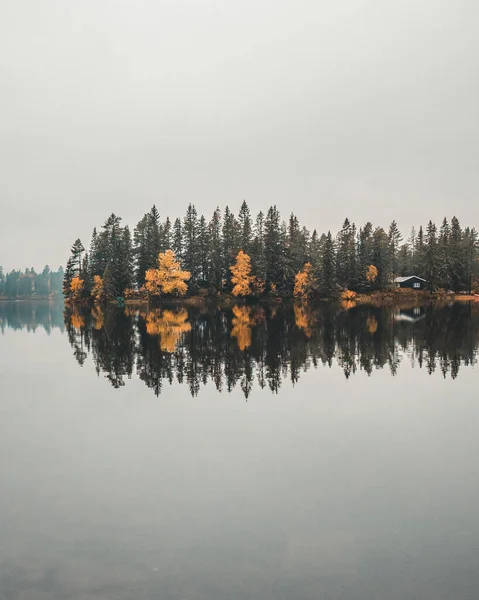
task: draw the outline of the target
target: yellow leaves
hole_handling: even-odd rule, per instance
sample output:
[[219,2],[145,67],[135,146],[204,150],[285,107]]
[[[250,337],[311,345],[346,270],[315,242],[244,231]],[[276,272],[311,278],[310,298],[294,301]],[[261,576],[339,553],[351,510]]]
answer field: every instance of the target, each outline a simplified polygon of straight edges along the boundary
[[153,295],[161,295],[172,294],[182,296],[186,294],[188,288],[186,282],[191,276],[190,272],[181,270],[180,264],[176,259],[175,253],[171,250],[168,250],[164,253],[160,253],[158,258],[159,269],[150,269],[146,272],[145,279],[145,286],[147,291]]
[[238,296],[244,297],[251,295],[251,287],[255,279],[251,274],[251,261],[249,255],[240,250],[236,258],[236,264],[230,267],[230,270],[232,274],[231,280],[233,284],[232,294],[237,297]]
[[84,280],[80,279],[80,277],[76,276],[74,277],[73,277],[70,283],[70,290],[72,299],[76,300],[80,298],[82,294],[84,287]]
[[368,331],[372,334],[376,333],[376,332],[378,328],[378,323],[375,317],[374,316],[370,316],[369,318],[368,316],[367,323],[366,321]]
[[135,292],[133,288],[126,288],[123,293],[123,297],[128,299],[129,298],[133,297],[135,294]]
[[176,312],[169,310],[158,310],[150,311],[146,317],[146,330],[149,335],[159,335],[160,339],[160,346],[162,351],[171,353],[175,351],[180,340],[183,335],[191,330],[191,324],[187,321],[188,315],[187,310],[183,308]]
[[295,323],[298,328],[302,330],[307,337],[310,338],[312,334],[312,327],[315,323],[315,319],[314,315],[309,306],[303,304],[295,303],[294,306]]
[[372,265],[370,265],[367,270],[366,274],[366,278],[369,283],[371,283],[375,282],[378,276],[378,270],[376,266]]
[[241,306],[234,306],[232,310],[234,315],[232,322],[233,327],[231,333],[231,337],[236,337],[238,346],[238,347],[242,352],[251,345],[251,328],[254,323],[251,317],[251,310],[249,307]]
[[297,298],[307,299],[311,296],[315,289],[316,280],[313,274],[313,268],[311,263],[307,262],[304,266],[302,271],[298,272],[295,277],[295,282],[293,294]]
[[356,292],[355,292],[351,290],[344,290],[341,294],[341,306],[344,310],[348,310],[355,307],[356,305],[356,300],[357,296]]
[[92,290],[91,294],[95,301],[100,301],[104,299],[104,284],[103,280],[99,275],[95,275],[93,278],[93,283]]
[[85,327],[85,321],[83,316],[81,315],[75,310],[71,315],[71,325],[78,331]]

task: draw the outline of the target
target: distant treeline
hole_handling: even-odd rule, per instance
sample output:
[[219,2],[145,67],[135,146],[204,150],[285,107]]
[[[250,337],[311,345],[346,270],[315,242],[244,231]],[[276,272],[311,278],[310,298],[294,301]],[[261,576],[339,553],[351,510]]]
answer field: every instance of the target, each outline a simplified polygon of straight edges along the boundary
[[276,206],[271,206],[264,215],[262,211],[253,219],[247,203],[243,202],[237,216],[227,207],[222,213],[218,207],[209,220],[198,214],[194,205],[190,204],[183,219],[178,218],[173,222],[167,217],[162,221],[155,205],[137,224],[131,236],[130,228],[121,225],[121,218],[112,214],[100,229],[94,229],[88,252],[79,238],[74,244],[65,270],[64,295],[71,299],[119,297],[133,293],[164,295],[181,295],[186,291],[188,295],[230,293],[241,296],[262,295],[334,297],[343,290],[362,292],[388,289],[396,276],[416,275],[426,279],[431,290],[469,291],[479,285],[479,259],[478,232],[472,227],[462,227],[455,216],[450,222],[445,218],[438,228],[431,220],[426,227],[412,230],[408,239],[404,240],[395,220],[386,228],[374,226],[369,222],[359,228],[347,219],[336,236],[303,226],[294,214],[284,221]]
[[15,270],[5,273],[0,265],[0,298],[5,297],[10,299],[23,298],[61,296],[64,276],[64,269],[60,266],[57,271],[52,271],[48,265],[44,267],[41,273],[37,273],[33,268],[27,268],[25,271]]

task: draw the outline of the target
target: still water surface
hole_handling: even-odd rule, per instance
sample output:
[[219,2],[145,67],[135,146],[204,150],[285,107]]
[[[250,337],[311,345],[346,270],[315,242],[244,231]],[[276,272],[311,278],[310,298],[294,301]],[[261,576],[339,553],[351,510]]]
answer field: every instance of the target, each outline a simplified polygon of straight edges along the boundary
[[436,309],[311,308],[302,306],[187,309],[174,306],[146,313],[132,310],[64,310],[63,304],[0,304],[0,600],[48,599],[281,600],[458,600],[479,598],[479,372],[476,366],[479,343],[479,306],[466,304]]

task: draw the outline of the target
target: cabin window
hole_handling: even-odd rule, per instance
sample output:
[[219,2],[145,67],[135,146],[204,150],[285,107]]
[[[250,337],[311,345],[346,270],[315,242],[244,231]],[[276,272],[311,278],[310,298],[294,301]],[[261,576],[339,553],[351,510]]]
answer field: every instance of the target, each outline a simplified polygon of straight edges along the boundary
[[413,288],[417,288],[416,289],[420,288],[421,284],[418,282],[414,282],[413,284]]

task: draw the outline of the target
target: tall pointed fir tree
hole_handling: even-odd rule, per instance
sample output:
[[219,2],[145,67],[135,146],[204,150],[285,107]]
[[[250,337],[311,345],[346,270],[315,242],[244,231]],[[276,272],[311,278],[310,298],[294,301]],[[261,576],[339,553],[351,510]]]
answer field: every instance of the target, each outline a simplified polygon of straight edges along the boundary
[[174,222],[173,228],[172,239],[172,248],[178,261],[181,261],[183,258],[183,235],[182,224],[180,218],[176,218]]
[[194,289],[198,281],[200,269],[199,254],[198,231],[198,218],[196,209],[194,205],[190,203],[183,221],[183,247],[182,264],[185,270],[189,272],[191,276],[190,283],[190,287]]
[[253,229],[251,215],[250,210],[245,200],[244,199],[239,212],[238,218],[239,238],[239,242],[240,250],[249,255],[250,255],[251,251],[252,238],[253,234]]
[[221,233],[221,212],[219,208],[216,208],[208,225],[209,243],[209,252],[208,269],[210,280],[210,286],[212,290],[218,292],[221,290],[223,277],[223,249]]
[[329,230],[325,240],[322,258],[320,285],[320,293],[323,297],[332,298],[336,296],[337,292],[337,282],[336,275],[337,271],[336,262],[336,256],[334,240],[330,231]]

